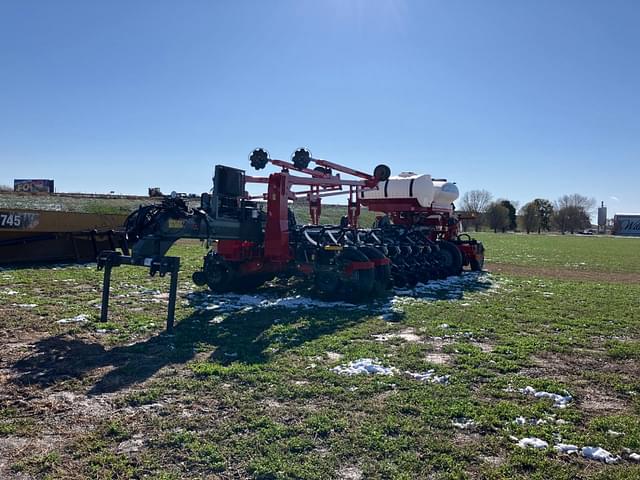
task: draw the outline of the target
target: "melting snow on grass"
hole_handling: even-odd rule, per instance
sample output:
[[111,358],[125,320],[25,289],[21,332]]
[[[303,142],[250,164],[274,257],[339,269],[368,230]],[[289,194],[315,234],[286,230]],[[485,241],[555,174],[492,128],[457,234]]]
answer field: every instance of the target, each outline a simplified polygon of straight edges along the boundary
[[513,423],[520,425],[530,424],[533,425],[540,425],[545,424],[548,422],[546,420],[542,419],[538,419],[532,418],[528,420],[524,417],[520,416],[515,419]]
[[499,288],[498,284],[492,279],[491,275],[484,272],[465,272],[458,276],[452,276],[442,280],[433,280],[426,283],[418,283],[415,287],[411,288],[394,289],[395,298],[411,297],[410,298],[434,300],[441,299],[462,299],[465,291],[477,291],[486,292],[493,291]]
[[[609,464],[617,463],[621,460],[621,456],[616,456],[601,447],[587,446],[580,448],[578,445],[559,443],[553,447],[558,453],[575,454],[579,453],[585,458],[603,462]],[[518,446],[525,448],[545,449],[549,446],[547,442],[535,437],[527,437],[518,441]],[[632,454],[628,457],[633,460]]]
[[338,301],[332,302],[324,301],[310,298],[299,295],[279,298],[262,294],[251,295],[233,294],[209,294],[202,292],[190,293],[187,297],[192,303],[196,305],[196,309],[200,311],[209,311],[214,310],[220,312],[250,311],[250,310],[275,307],[291,309],[334,308],[354,308],[359,306],[350,303]]
[[[351,309],[355,308],[372,311],[372,304],[357,305],[343,301],[326,301],[312,298],[302,295],[279,297],[271,292],[258,292],[252,295],[231,293],[225,294],[212,294],[205,292],[192,292],[187,295],[187,299],[199,311],[234,312],[276,307],[290,309],[339,308]],[[422,300],[430,301],[442,299],[462,299],[465,290],[473,292],[494,290],[498,287],[489,274],[480,272],[466,272],[459,276],[455,276],[442,280],[434,280],[411,289],[397,289],[393,290],[394,297],[386,301],[378,301],[373,303],[373,310],[379,312],[384,320],[393,320],[401,313],[404,304]]]
[[75,317],[62,319],[61,319],[55,322],[59,324],[78,323],[82,323],[86,322],[90,320],[89,316],[84,314],[80,314]]
[[[365,358],[361,358],[339,366],[334,367],[330,370],[341,375],[358,375],[363,374],[394,375],[400,373],[400,370],[392,366],[388,367],[381,364],[378,359]],[[433,369],[422,373],[408,371],[402,372],[415,380],[427,383],[447,384],[451,376],[447,375],[438,376]]]
[[575,445],[560,443],[556,445],[555,444],[554,449],[559,452],[568,454],[577,453],[580,449],[579,447]]
[[444,384],[449,384],[450,375],[444,375],[440,376],[436,375],[434,370],[428,370],[427,372],[421,373],[406,371],[405,373],[411,377],[422,382]]
[[463,418],[458,418],[453,420],[452,421],[452,425],[457,428],[464,430],[469,429],[475,426],[476,425],[474,421],[475,420]]
[[538,449],[548,448],[548,443],[545,441],[535,437],[526,437],[518,441],[518,445],[522,448],[526,448],[528,447]]
[[347,364],[337,366],[331,369],[334,372],[343,375],[375,374],[386,375],[394,375],[394,372],[397,372],[397,369],[393,367],[386,367],[378,363],[378,359],[363,358],[361,359],[355,360]]
[[611,463],[617,463],[621,457],[612,455],[611,453],[604,449],[599,447],[586,446],[582,448],[581,453],[583,457],[590,459],[604,462],[608,464]]
[[531,395],[537,398],[547,398],[553,400],[554,403],[553,406],[559,408],[566,408],[573,400],[572,396],[565,391],[566,395],[562,395],[548,392],[544,391],[536,391],[532,386],[528,386],[519,390],[519,392],[527,395]]

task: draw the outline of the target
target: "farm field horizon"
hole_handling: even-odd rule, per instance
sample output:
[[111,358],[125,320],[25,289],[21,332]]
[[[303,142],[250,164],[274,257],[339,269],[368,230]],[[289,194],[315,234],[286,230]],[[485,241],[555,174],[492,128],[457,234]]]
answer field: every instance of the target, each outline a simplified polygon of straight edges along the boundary
[[214,295],[191,284],[190,275],[200,264],[206,250],[196,241],[180,241],[168,253],[182,258],[175,332],[163,334],[169,279],[149,278],[145,271],[123,266],[113,271],[110,322],[98,322],[102,274],[92,265],[60,265],[53,268],[2,268],[0,281],[0,478],[147,478],[366,479],[370,478],[501,479],[627,479],[640,477],[640,401],[640,239],[592,236],[471,233],[486,244],[487,271],[395,291],[360,306],[314,298],[300,283],[275,283],[250,295]]

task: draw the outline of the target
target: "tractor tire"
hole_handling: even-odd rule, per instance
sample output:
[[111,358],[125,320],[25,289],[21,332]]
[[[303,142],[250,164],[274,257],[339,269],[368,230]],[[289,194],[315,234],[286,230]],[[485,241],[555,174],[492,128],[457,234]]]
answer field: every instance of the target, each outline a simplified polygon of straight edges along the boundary
[[[374,270],[374,277],[373,294],[381,294],[390,289],[391,287],[391,267],[389,263],[385,263],[387,264],[375,265]],[[367,256],[370,261],[374,261],[388,258],[378,249],[371,246],[363,246],[358,249]]]
[[440,257],[443,265],[442,265],[447,276],[454,276],[462,274],[463,258],[462,254],[456,245],[448,241],[440,241],[438,244],[440,248]]

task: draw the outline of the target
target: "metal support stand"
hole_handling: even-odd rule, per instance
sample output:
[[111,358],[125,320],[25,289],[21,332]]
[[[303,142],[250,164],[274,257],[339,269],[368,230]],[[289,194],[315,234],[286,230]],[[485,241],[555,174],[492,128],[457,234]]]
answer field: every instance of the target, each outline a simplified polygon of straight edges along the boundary
[[157,272],[163,278],[168,272],[171,276],[170,283],[169,301],[167,313],[166,328],[167,333],[171,333],[173,329],[175,317],[175,309],[177,297],[178,274],[180,266],[180,258],[164,256],[152,258],[137,258],[120,254],[114,251],[102,251],[97,258],[97,264],[98,270],[104,270],[101,311],[100,322],[106,322],[108,317],[108,307],[112,268],[122,265],[128,265],[149,267],[149,274],[154,277]]

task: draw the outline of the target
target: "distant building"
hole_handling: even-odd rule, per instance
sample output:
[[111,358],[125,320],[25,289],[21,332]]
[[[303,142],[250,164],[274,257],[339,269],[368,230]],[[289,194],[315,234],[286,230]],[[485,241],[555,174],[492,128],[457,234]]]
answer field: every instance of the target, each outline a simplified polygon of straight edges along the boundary
[[613,235],[630,236],[640,236],[640,213],[624,214],[626,213],[619,213],[614,216]]

